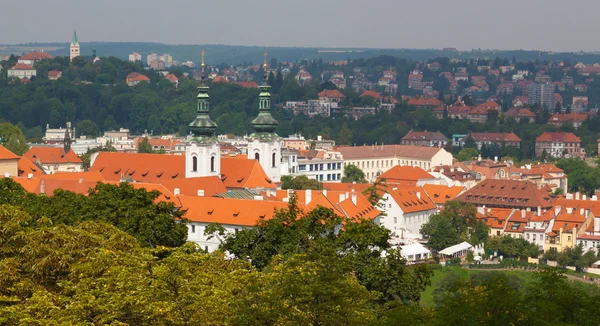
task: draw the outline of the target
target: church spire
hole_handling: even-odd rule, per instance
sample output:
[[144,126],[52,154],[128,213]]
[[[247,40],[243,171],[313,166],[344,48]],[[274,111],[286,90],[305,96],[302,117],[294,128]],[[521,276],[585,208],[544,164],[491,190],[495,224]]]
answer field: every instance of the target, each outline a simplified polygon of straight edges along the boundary
[[70,151],[71,147],[71,139],[69,130],[70,128],[70,123],[68,122],[67,121],[65,133],[63,141],[63,148],[65,153],[67,153]]
[[189,126],[195,140],[199,142],[206,141],[214,137],[217,126],[215,122],[209,117],[209,98],[208,91],[209,87],[205,84],[204,75],[204,70],[205,66],[204,61],[204,51],[202,51],[202,61],[201,66],[202,72],[200,84],[197,97],[198,102],[197,107],[197,117]]
[[75,46],[79,45],[77,36],[76,31],[75,29],[72,36],[71,46]]
[[260,86],[259,103],[259,113],[257,117],[251,122],[255,130],[257,135],[264,136],[270,136],[274,135],[275,130],[279,122],[271,116],[270,109],[270,100],[271,96],[270,92],[271,86],[268,85],[267,80],[268,75],[267,68],[267,60],[266,62],[267,53],[265,51],[264,56],[263,70],[264,70],[263,82]]

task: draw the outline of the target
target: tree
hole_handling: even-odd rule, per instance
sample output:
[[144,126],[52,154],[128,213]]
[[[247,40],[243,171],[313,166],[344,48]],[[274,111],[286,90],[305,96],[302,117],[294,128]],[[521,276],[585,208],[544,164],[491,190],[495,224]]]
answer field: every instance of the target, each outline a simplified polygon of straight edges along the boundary
[[26,141],[25,137],[21,129],[9,123],[0,123],[0,144],[4,146],[9,150],[19,156],[24,154],[29,148]]
[[[465,204],[455,201],[450,201],[445,204],[444,210],[439,213],[432,215],[428,222],[422,225],[420,232],[428,242],[429,247],[438,251],[461,242],[475,240],[480,241],[486,239],[487,228],[482,222],[477,221],[475,207],[469,204]],[[471,228],[476,230],[474,237],[469,234]]]
[[338,145],[351,145],[352,141],[352,130],[348,127],[347,123],[344,123],[341,128],[337,135],[336,143],[337,141]]
[[479,153],[476,148],[464,148],[459,152],[457,156],[457,160],[461,162],[471,160],[477,157]]
[[318,181],[314,179],[310,179],[304,175],[293,177],[288,175],[281,178],[282,184],[282,189],[305,190],[309,189],[314,190],[318,190],[323,189],[323,184]]
[[89,137],[94,138],[98,136],[100,131],[97,125],[91,120],[82,120],[77,124],[76,131],[78,132],[78,136],[85,136]]
[[348,183],[351,182],[363,183],[366,181],[364,172],[354,165],[346,165],[344,168],[344,174],[342,180],[342,182]]
[[472,148],[477,149],[477,145],[473,137],[469,134],[465,139],[464,148]]
[[152,147],[149,143],[148,137],[144,137],[144,138],[138,145],[138,153],[151,153],[153,152]]

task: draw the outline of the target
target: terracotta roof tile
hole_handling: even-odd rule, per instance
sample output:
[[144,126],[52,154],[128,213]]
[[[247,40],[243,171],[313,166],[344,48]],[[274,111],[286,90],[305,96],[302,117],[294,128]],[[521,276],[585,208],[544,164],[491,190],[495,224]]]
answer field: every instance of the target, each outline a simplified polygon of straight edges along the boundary
[[18,160],[19,158],[19,156],[18,156],[6,148],[4,146],[0,145],[0,160]]
[[225,225],[255,226],[259,220],[270,220],[275,214],[276,210],[281,210],[286,208],[288,204],[283,202],[275,201],[228,199],[212,197],[180,196],[179,199],[182,205],[182,209],[187,211],[184,217],[193,222],[213,223],[217,223]]
[[43,164],[53,164],[70,163],[83,164],[82,160],[72,150],[66,153],[62,147],[53,147],[37,146],[33,146],[23,155],[33,162],[40,162]]
[[429,197],[435,204],[440,205],[444,205],[448,201],[454,200],[458,195],[465,191],[465,188],[460,186],[455,186],[449,187],[444,185],[425,184],[423,187]]

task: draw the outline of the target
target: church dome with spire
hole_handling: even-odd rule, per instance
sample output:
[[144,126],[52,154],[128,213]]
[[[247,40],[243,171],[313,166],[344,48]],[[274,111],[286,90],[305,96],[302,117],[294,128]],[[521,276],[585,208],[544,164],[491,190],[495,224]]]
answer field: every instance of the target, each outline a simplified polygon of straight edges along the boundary
[[267,75],[266,52],[265,55],[265,60],[263,65],[264,73],[263,82],[260,87],[259,102],[259,114],[251,123],[256,133],[251,136],[258,138],[271,138],[276,136],[275,131],[278,124],[277,120],[273,118],[270,112],[270,100],[271,96],[270,91],[271,87],[267,83]]
[[210,110],[209,105],[209,98],[208,91],[209,87],[205,84],[204,77],[204,52],[202,52],[202,75],[197,97],[198,101],[197,108],[197,115],[194,121],[188,125],[193,135],[190,141],[194,141],[200,143],[215,140],[215,135],[217,124],[210,118],[209,114]]

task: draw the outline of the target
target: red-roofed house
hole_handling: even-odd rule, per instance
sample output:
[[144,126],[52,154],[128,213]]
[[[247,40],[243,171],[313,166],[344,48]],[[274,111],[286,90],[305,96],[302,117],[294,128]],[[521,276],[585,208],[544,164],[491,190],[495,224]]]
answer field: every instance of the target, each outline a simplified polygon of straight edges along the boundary
[[422,84],[423,74],[422,72],[418,70],[414,70],[409,74],[408,79],[408,84],[409,88],[415,89],[418,90],[422,90]]
[[126,76],[126,82],[128,86],[134,86],[140,83],[141,82],[150,82],[150,78],[144,75],[142,75],[136,72],[133,72]]
[[517,135],[512,132],[508,133],[470,133],[468,137],[464,137],[461,142],[461,146],[464,146],[464,143],[470,135],[476,143],[479,149],[481,149],[482,145],[490,146],[494,144],[498,145],[499,147],[506,146],[512,146],[520,149],[520,145],[521,139]]
[[52,70],[48,71],[48,79],[51,80],[56,80],[61,77],[62,77],[62,72],[60,71],[55,70]]
[[423,184],[435,182],[435,178],[420,167],[416,167],[403,165],[396,165],[379,176],[378,179],[379,180],[385,179],[386,184],[390,185],[414,187],[423,185]]
[[65,148],[61,147],[33,146],[23,155],[28,158],[28,159],[44,169],[45,173],[49,174],[57,172],[79,172],[83,171],[83,162],[72,149],[65,153]]
[[450,140],[440,132],[420,132],[410,131],[402,138],[401,143],[403,145],[414,145],[418,146],[439,147],[445,147]]
[[407,188],[397,187],[393,187],[384,194],[381,202],[385,207],[386,216],[379,217],[382,225],[392,232],[392,237],[403,238],[422,239],[420,232],[422,225],[428,222],[430,217],[437,212],[437,206],[428,196],[424,189],[420,187],[411,187]]
[[536,115],[531,111],[527,108],[517,107],[513,107],[508,110],[508,111],[503,114],[507,118],[511,118],[515,119],[516,122],[526,121],[529,123],[534,123]]
[[420,96],[416,96],[408,100],[407,105],[412,105],[418,107],[431,108],[439,106],[443,104],[438,100],[434,98],[424,98]]
[[18,168],[19,156],[18,156],[7,149],[4,146],[0,145],[0,177],[3,177],[7,175],[12,176],[18,176]]
[[170,73],[166,75],[165,78],[166,79],[173,84],[177,88],[179,84],[179,79],[174,74]]
[[557,113],[548,119],[548,124],[554,125],[558,127],[562,126],[565,123],[570,123],[577,130],[588,117],[588,115],[583,113]]
[[558,132],[545,132],[536,139],[535,150],[535,154],[540,157],[544,151],[553,157],[576,157],[585,158],[585,149],[581,147],[581,139],[572,133]]
[[33,77],[37,75],[36,69],[31,65],[21,64],[22,63],[18,63],[12,67],[8,69],[7,76],[9,78],[13,77],[18,78],[26,78],[31,79],[31,77]]
[[45,52],[31,52],[22,56],[18,58],[18,63],[26,65],[34,66],[36,63],[44,59],[51,59],[54,57],[49,54]]
[[366,90],[359,96],[361,97],[365,97],[367,96],[375,98],[376,100],[380,100],[383,98],[378,92],[371,90]]
[[319,98],[319,100],[333,102],[338,102],[342,101],[345,97],[340,91],[336,90],[324,90],[318,94]]

